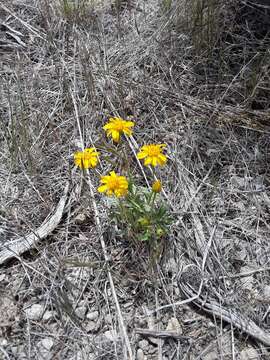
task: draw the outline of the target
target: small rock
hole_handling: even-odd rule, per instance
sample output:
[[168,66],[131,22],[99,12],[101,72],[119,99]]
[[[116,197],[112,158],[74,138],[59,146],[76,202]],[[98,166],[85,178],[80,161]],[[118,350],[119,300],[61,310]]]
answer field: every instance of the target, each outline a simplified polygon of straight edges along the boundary
[[76,224],[81,225],[79,224],[84,224],[86,222],[87,218],[87,216],[83,213],[79,213],[75,218],[74,220]]
[[89,321],[86,325],[85,327],[87,332],[92,332],[96,330],[96,325],[97,325],[95,321]]
[[88,313],[87,313],[86,317],[87,319],[92,321],[98,318],[99,316],[99,312],[97,311],[93,311]]
[[213,351],[210,352],[205,355],[204,355],[203,359],[206,360],[219,360],[219,356],[217,352]]
[[11,347],[11,351],[15,358],[15,359],[26,360],[27,360],[27,358],[26,354],[24,350],[24,345],[19,345]]
[[177,286],[175,287],[174,288],[174,293],[176,297],[179,297],[181,293],[179,287]]
[[147,351],[148,347],[149,349],[149,344],[147,340],[144,339],[144,340],[139,341],[138,346],[139,344],[140,349],[145,350],[143,351]]
[[265,285],[263,290],[263,294],[265,298],[269,299],[270,297],[270,286],[269,285]]
[[136,355],[137,360],[146,360],[146,358],[142,349],[138,349],[137,352],[137,357]]
[[113,342],[118,340],[119,337],[116,331],[114,330],[109,330],[105,332],[104,335],[106,338],[108,340]]
[[84,320],[86,312],[87,312],[87,310],[86,306],[79,306],[75,311],[75,313],[77,316],[79,318],[83,320]]
[[259,360],[260,358],[260,356],[256,349],[252,348],[248,348],[243,350],[242,350],[240,354],[240,360]]
[[105,315],[105,316],[104,320],[106,324],[112,324],[113,320],[112,322],[112,316],[109,314]]
[[55,315],[55,312],[53,311],[46,311],[43,316],[42,318],[44,321],[48,321],[52,319]]
[[166,330],[169,331],[173,331],[178,333],[181,334],[183,333],[182,328],[177,318],[173,317],[168,321],[168,324]]
[[34,320],[36,321],[41,319],[44,310],[44,306],[40,304],[33,304],[32,306],[24,310],[26,315],[30,320]]
[[53,354],[49,351],[52,349],[54,342],[52,338],[45,338],[36,344],[39,352],[39,356],[38,359],[43,360],[48,360],[52,358],[53,356]]
[[43,339],[37,344],[41,347],[47,350],[51,350],[53,346],[54,342],[55,341],[51,338],[45,338]]
[[8,345],[8,341],[4,338],[0,338],[0,346],[4,347]]

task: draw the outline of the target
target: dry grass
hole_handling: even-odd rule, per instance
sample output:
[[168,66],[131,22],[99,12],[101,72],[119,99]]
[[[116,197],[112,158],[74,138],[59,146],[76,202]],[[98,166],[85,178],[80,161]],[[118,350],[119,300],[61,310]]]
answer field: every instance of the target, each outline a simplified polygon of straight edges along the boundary
[[[49,237],[20,258],[2,266],[0,276],[0,290],[11,300],[10,307],[17,309],[0,329],[0,356],[9,359],[40,359],[40,340],[51,337],[54,344],[45,358],[74,359],[122,359],[127,358],[116,297],[119,304],[133,353],[137,351],[139,338],[134,328],[149,329],[154,323],[157,330],[165,330],[171,317],[178,317],[185,339],[152,342],[146,359],[206,359],[207,352],[215,351],[220,359],[236,359],[248,341],[246,333],[223,321],[218,315],[206,317],[203,305],[213,302],[247,320],[253,320],[265,333],[269,332],[269,211],[270,205],[269,146],[269,29],[263,19],[270,10],[263,6],[255,7],[251,1],[240,1],[241,6],[232,1],[227,5],[212,1],[204,2],[193,0],[188,13],[185,1],[112,2],[74,1],[14,1],[0,3],[1,28],[0,55],[1,88],[0,129],[1,148],[0,163],[0,216],[1,246],[6,246],[10,240],[34,231],[54,209],[63,192],[67,179],[71,184],[71,196],[61,223]],[[80,131],[85,145],[91,145],[100,139],[102,125],[109,115],[134,116],[136,129],[130,152],[139,144],[154,141],[168,144],[170,162],[161,174],[169,203],[175,218],[162,259],[154,270],[150,267],[146,248],[131,246],[128,239],[119,238],[108,225],[106,202],[95,193],[96,211],[79,172],[72,176],[72,155],[81,142]],[[42,304],[51,315],[50,319],[32,320],[23,311],[35,303]],[[252,340],[261,359],[269,359],[268,346]],[[106,250],[110,256],[106,261],[96,222],[97,216],[101,223]],[[104,333],[113,329],[121,336],[110,342]],[[99,311],[94,323],[83,315],[88,311]],[[141,182],[145,182],[141,169],[134,160],[134,170]],[[263,25],[257,34],[254,19],[255,12]],[[107,276],[110,272],[112,276],[116,299]],[[98,170],[102,174],[108,170],[103,162]],[[187,298],[197,294],[202,303]],[[243,23],[238,19],[244,16],[250,22]],[[97,178],[92,178],[93,186],[97,186]]]

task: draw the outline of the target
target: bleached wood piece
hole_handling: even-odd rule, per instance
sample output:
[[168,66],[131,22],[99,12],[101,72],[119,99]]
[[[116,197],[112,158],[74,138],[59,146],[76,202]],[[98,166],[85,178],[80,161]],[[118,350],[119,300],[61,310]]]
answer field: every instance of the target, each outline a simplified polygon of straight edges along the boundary
[[54,212],[49,215],[42,224],[42,225],[33,232],[27,235],[3,244],[1,244],[1,238],[0,241],[0,265],[13,258],[18,257],[25,252],[31,249],[39,242],[45,238],[57,227],[61,220],[68,197],[69,183],[68,181],[65,187],[63,196],[60,199],[56,208]]
[[[257,325],[254,321],[243,315],[234,309],[227,309],[216,302],[211,300],[209,301],[200,296],[195,299],[193,304],[195,304],[206,312],[221,319],[221,320],[229,323],[233,326],[244,332],[255,339],[259,341],[266,346],[270,346],[270,334],[266,332]],[[185,295],[189,297],[193,296],[196,292],[190,285],[179,281],[179,286]]]

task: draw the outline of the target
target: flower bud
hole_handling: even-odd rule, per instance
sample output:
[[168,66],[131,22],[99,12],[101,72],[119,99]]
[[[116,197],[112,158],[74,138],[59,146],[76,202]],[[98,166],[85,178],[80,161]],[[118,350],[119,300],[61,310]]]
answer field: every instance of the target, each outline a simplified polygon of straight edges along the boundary
[[162,237],[165,233],[163,229],[162,228],[158,228],[156,231],[156,233],[158,237]]
[[152,185],[152,191],[156,193],[157,193],[161,192],[162,188],[162,184],[160,180],[156,180]]
[[145,217],[140,217],[138,220],[139,225],[141,225],[143,227],[147,227],[149,224],[149,219]]

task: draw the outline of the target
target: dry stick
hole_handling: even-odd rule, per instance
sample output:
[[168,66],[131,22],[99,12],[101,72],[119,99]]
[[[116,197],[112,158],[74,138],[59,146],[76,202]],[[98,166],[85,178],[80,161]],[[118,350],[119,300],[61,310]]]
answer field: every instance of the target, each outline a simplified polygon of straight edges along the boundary
[[133,136],[131,136],[131,141],[126,135],[126,138],[128,142],[129,146],[132,151],[135,158],[139,166],[145,180],[148,187],[150,188],[150,185],[146,175],[140,162],[136,154],[136,151],[133,145],[134,143],[137,149],[138,147],[138,146]]
[[[120,325],[123,335],[128,354],[128,359],[131,360],[133,359],[133,355],[129,339],[127,333],[118,299],[115,288],[111,272],[107,266],[107,273],[112,293],[116,308]],[[95,218],[95,220],[103,253],[106,264],[110,261],[102,232],[102,228],[96,202],[94,196],[93,186],[91,182],[90,174],[88,169],[86,169],[87,179],[87,183],[89,187]],[[79,120],[78,110],[74,94],[71,94],[73,102],[78,129],[80,136],[82,148],[84,149],[84,145],[81,128]]]
[[189,341],[190,339],[189,337],[185,336],[182,335],[174,331],[162,331],[152,330],[140,328],[135,328],[135,332],[138,334],[146,337],[146,336],[158,338],[173,338],[178,340],[182,340]]
[[[236,311],[232,309],[228,310],[224,308],[214,301],[208,302],[203,297],[202,299],[199,295],[194,302],[194,303],[206,312],[213,316],[217,316],[223,321],[225,321],[237,328],[245,332],[250,336],[260,341],[265,345],[270,346],[270,334],[267,333],[257,325],[252,320],[247,318],[240,314]],[[187,296],[192,297],[194,295],[195,291],[191,286],[183,283],[178,285]]]
[[[151,315],[157,312],[158,311],[169,308],[176,306],[178,306],[190,303],[195,301],[201,294],[202,289],[203,285],[203,279],[200,284],[199,289],[197,294],[187,299],[177,302],[165,305],[153,310],[148,312],[148,315]],[[142,318],[144,317],[143,315]],[[191,266],[193,266],[192,264]]]
[[14,257],[17,258],[24,252],[29,250],[35,246],[38,242],[45,238],[57,227],[61,220],[68,197],[68,193],[70,185],[69,181],[67,181],[63,195],[59,201],[56,209],[54,213],[50,214],[40,227],[36,229],[36,231],[29,234],[23,237],[20,237],[12,241],[7,244],[0,246],[0,265]]
[[230,279],[246,277],[262,272],[266,272],[270,271],[270,267],[265,267],[267,268],[262,268],[256,269],[246,272],[236,274],[232,275],[227,275],[219,276],[218,279]]

